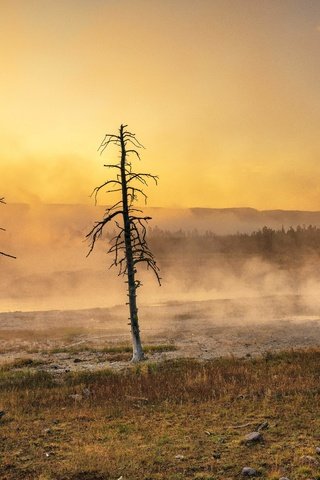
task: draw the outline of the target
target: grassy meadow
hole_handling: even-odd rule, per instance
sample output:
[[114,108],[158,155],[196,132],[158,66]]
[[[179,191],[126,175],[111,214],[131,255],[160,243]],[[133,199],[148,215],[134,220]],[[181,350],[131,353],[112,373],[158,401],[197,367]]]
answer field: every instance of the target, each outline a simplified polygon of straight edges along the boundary
[[[231,480],[241,477],[242,468],[248,466],[256,469],[258,478],[275,480],[285,476],[291,480],[306,479],[320,479],[320,456],[315,452],[320,443],[320,349],[264,355],[260,358],[221,358],[205,361],[178,359],[154,363],[150,360],[137,365],[129,365],[120,371],[109,369],[92,372],[67,372],[57,375],[42,370],[40,365],[29,359],[3,364],[0,371],[0,409],[6,413],[0,420],[0,479],[5,480],[101,480],[105,479],[140,480],[184,479],[205,480]],[[263,424],[262,441],[250,444],[244,441],[245,436]],[[112,353],[121,354],[119,349]]]

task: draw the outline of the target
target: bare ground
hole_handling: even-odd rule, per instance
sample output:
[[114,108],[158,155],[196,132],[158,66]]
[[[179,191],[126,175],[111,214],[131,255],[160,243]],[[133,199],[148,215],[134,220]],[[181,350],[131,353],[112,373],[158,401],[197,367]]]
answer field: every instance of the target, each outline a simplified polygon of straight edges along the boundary
[[[316,298],[293,296],[244,299],[178,302],[141,307],[141,325],[150,360],[190,357],[205,359],[222,356],[231,357],[198,362],[190,359],[162,362],[146,362],[141,365],[130,365],[130,338],[124,307],[86,310],[0,313],[1,398],[0,409],[4,414],[0,420],[0,480],[180,480],[233,480],[240,477],[243,466],[254,467],[260,479],[278,480],[285,475],[292,480],[319,480],[320,416],[319,364],[320,352],[319,346],[320,334],[320,318]],[[262,440],[252,445],[244,442],[244,436],[265,424]],[[306,350],[275,354],[271,352],[292,349]]]
[[[150,345],[167,345],[166,351],[151,351],[147,356],[154,360],[187,357],[206,359],[223,356],[247,357],[266,354],[268,352],[300,348],[317,347],[320,343],[320,306],[315,297],[289,296],[271,296],[269,297],[213,300],[205,301],[173,302],[140,307],[141,327],[144,343]],[[33,312],[12,312],[0,314],[0,364],[21,358],[31,358],[39,368],[58,373],[68,371],[95,370],[102,369],[108,366],[119,369],[127,364],[130,358],[130,352],[118,356],[115,351],[110,356],[110,349],[115,346],[130,346],[130,334],[127,322],[127,311],[123,305],[110,308],[102,308],[83,310],[64,310]]]

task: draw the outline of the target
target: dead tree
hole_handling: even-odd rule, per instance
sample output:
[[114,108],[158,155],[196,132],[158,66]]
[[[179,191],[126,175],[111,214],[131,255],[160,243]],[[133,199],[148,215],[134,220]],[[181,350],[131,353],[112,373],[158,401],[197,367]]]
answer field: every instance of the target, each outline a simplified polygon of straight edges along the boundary
[[[15,259],[16,257],[10,254],[0,251],[0,255],[3,256],[4,256]],[[3,196],[2,198],[1,196],[0,201],[0,203],[4,204],[6,203]],[[1,231],[5,231],[5,229],[1,227],[0,228]]]
[[146,204],[147,197],[142,188],[148,185],[148,181],[152,180],[157,184],[158,177],[147,173],[138,173],[133,170],[131,158],[141,159],[139,149],[144,148],[133,133],[126,130],[127,125],[120,125],[119,134],[106,134],[98,150],[101,154],[110,144],[118,147],[120,151],[120,161],[116,164],[107,164],[103,166],[115,171],[115,176],[94,189],[92,193],[96,204],[99,192],[107,187],[107,192],[117,192],[120,196],[120,200],[106,210],[103,219],[95,223],[91,231],[87,234],[90,244],[88,255],[92,252],[96,242],[101,236],[106,226],[114,222],[117,228],[117,233],[111,241],[111,245],[107,253],[114,253],[114,259],[111,266],[118,267],[118,276],[123,275],[127,278],[128,294],[129,316],[133,346],[133,354],[132,361],[137,362],[143,360],[144,354],[140,337],[137,302],[137,289],[141,286],[141,282],[136,279],[137,268],[138,264],[144,264],[155,274],[157,281],[161,285],[158,266],[153,255],[148,246],[146,239],[146,226],[151,217],[144,216],[142,210],[135,207],[135,203],[141,196]]

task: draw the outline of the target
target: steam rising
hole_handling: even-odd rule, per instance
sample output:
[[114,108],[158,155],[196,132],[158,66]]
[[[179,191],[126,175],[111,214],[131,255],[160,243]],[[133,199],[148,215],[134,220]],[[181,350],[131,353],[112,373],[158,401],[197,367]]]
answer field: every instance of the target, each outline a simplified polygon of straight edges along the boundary
[[[316,305],[316,301],[320,278],[318,257],[314,253],[307,255],[298,266],[291,262],[284,267],[272,259],[256,254],[243,255],[236,249],[231,255],[213,251],[209,254],[188,239],[188,235],[177,244],[177,239],[166,242],[159,238],[159,229],[171,231],[181,228],[190,233],[196,229],[201,233],[209,230],[220,234],[241,231],[251,231],[268,223],[277,228],[281,225],[289,226],[296,216],[296,224],[307,223],[311,218],[313,224],[320,224],[320,214],[315,212],[260,212],[250,209],[204,210],[180,210],[147,209],[152,217],[152,229],[149,233],[151,245],[160,266],[163,285],[160,289],[148,271],[141,271],[140,277],[144,285],[138,293],[141,306],[180,301],[189,302],[228,299],[238,299],[240,305],[243,299],[278,296],[303,296],[305,305]],[[94,221],[101,216],[102,207],[93,207],[78,205],[20,205],[6,205],[2,212],[2,223],[8,230],[2,236],[3,248],[11,251],[19,258],[15,261],[1,258],[1,292],[0,305],[2,311],[15,310],[77,309],[82,308],[107,307],[125,303],[125,285],[115,270],[107,270],[112,260],[105,253],[107,244],[102,241],[92,256],[85,258],[89,247],[84,241],[85,235]],[[262,319],[264,315],[272,316],[265,300],[263,314],[258,305],[245,319]]]

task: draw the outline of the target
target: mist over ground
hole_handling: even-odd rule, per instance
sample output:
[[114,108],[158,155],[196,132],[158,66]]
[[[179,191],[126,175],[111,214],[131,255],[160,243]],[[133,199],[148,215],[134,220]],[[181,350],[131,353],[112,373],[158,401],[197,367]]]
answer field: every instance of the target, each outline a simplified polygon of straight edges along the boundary
[[[162,285],[160,289],[151,272],[141,271],[139,277],[144,285],[138,292],[140,304],[149,306],[163,302],[245,298],[278,295],[300,295],[312,302],[317,302],[320,278],[318,242],[308,234],[295,238],[290,233],[272,245],[273,240],[268,239],[268,231],[261,239],[245,236],[266,226],[275,230],[295,228],[299,225],[307,230],[307,225],[320,226],[320,212],[278,211],[259,211],[252,209],[174,209],[148,208],[144,211],[153,218],[150,222],[149,241],[161,269]],[[94,308],[123,304],[125,300],[125,285],[115,268],[108,269],[113,257],[106,254],[109,239],[115,227],[111,227],[105,238],[98,243],[94,252],[87,259],[88,247],[85,236],[95,221],[102,218],[105,207],[80,205],[45,205],[40,203],[35,205],[17,204],[5,205],[1,210],[1,225],[7,229],[1,235],[2,250],[17,255],[17,260],[1,258],[1,290],[0,307],[2,311]]]

